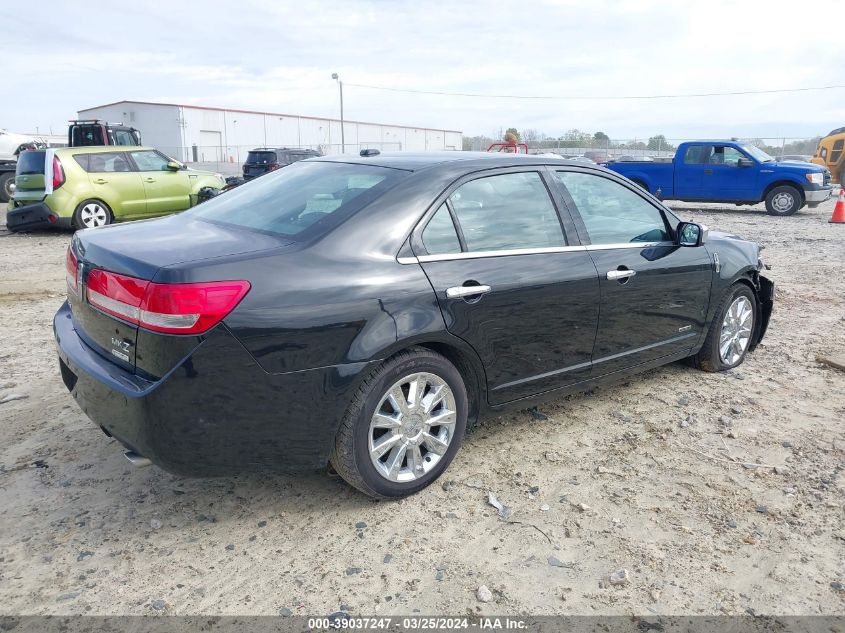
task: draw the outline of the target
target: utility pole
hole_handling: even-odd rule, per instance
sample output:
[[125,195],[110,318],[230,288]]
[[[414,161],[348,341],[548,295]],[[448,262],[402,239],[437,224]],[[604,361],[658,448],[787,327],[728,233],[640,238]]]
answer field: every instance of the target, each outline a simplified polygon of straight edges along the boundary
[[345,153],[345,133],[343,98],[343,86],[342,81],[337,73],[333,73],[332,78],[336,80],[339,86],[340,106],[341,135],[342,153]]

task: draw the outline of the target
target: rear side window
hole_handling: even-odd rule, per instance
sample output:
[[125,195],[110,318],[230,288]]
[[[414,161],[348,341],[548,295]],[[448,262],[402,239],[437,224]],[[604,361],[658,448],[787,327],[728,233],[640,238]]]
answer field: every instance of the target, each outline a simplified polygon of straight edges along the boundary
[[43,151],[24,151],[19,154],[16,169],[16,175],[25,175],[44,174],[45,168],[45,159],[46,153]]
[[103,135],[103,128],[99,125],[74,125],[71,130],[72,145],[77,147],[82,146],[91,146],[106,145],[105,139]]
[[485,177],[465,183],[449,197],[469,251],[487,251],[566,246],[565,240],[561,225],[552,201],[538,172],[519,172]]
[[457,253],[461,251],[461,248],[454,224],[446,204],[444,203],[429,221],[422,233],[422,241],[426,251],[430,254],[440,254]]
[[700,164],[709,163],[712,147],[705,145],[692,145],[687,147],[684,154],[683,161],[686,164]]
[[246,163],[253,164],[268,164],[276,162],[276,153],[272,151],[250,151],[247,157]]
[[[106,152],[91,154],[73,156],[88,173],[95,173],[131,172],[132,168],[128,160],[124,154],[119,152]],[[87,159],[84,165],[79,159]]]
[[[260,231],[287,236],[296,236],[315,224],[326,231],[373,200],[384,191],[407,175],[406,171],[365,165],[324,162],[299,162],[291,166],[250,182],[200,205],[188,212],[198,218]],[[314,232],[320,232],[316,226]]]
[[663,215],[660,210],[633,191],[607,178],[586,173],[557,171],[555,175],[568,191],[585,225],[592,244],[614,244],[667,241],[672,239]]

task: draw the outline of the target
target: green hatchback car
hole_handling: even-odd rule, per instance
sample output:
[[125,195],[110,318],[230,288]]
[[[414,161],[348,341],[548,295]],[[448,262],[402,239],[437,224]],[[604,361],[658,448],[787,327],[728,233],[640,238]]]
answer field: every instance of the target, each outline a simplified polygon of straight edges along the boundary
[[16,171],[15,190],[7,211],[7,228],[12,231],[54,227],[83,229],[100,227],[116,221],[148,218],[185,210],[203,199],[217,194],[226,184],[222,175],[190,169],[153,148],[141,147],[116,147],[97,146],[26,151],[20,154]]

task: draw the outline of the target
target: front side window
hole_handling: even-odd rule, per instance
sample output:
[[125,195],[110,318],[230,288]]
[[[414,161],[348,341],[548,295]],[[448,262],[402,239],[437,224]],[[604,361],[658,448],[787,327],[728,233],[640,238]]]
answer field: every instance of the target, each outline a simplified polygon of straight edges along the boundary
[[747,158],[742,152],[731,146],[715,145],[711,147],[707,163],[711,165],[726,165],[736,167],[740,158]]
[[592,244],[614,244],[668,241],[672,239],[662,212],[638,194],[618,183],[607,178],[587,173],[556,171],[556,177],[569,193],[584,223]]
[[249,229],[294,237],[317,223],[325,232],[365,205],[408,174],[406,171],[367,165],[324,162],[298,162],[265,178],[259,178],[200,205],[188,212],[198,218]]
[[117,129],[112,132],[113,144],[119,146],[135,146],[136,144],[135,139],[129,130],[121,129]]
[[843,152],[843,146],[845,146],[845,140],[840,139],[835,141],[832,147],[831,155],[830,160],[833,163],[837,163],[839,160]]
[[440,254],[457,253],[461,251],[461,247],[454,224],[446,204],[444,202],[429,221],[422,233],[422,241],[426,251],[430,254]]
[[87,154],[87,161],[80,162],[76,156],[77,160],[86,172],[93,173],[131,172],[132,169],[127,159],[123,153],[119,152],[106,152],[102,153]]
[[566,243],[560,222],[548,192],[538,172],[518,172],[480,178],[461,185],[449,198],[463,234],[468,251],[488,251],[566,246]]
[[167,166],[170,161],[167,157],[155,151],[147,150],[130,152],[130,154],[137,165],[140,171],[163,171],[167,170]]

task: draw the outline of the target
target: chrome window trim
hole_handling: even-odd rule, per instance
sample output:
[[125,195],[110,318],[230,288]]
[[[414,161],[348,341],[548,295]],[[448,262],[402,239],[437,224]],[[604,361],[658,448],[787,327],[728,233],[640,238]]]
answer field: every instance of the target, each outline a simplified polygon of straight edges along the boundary
[[490,251],[480,251],[416,256],[412,257],[397,257],[397,263],[406,265],[429,262],[498,257],[522,255],[545,254],[561,253],[634,248],[648,248],[660,246],[675,246],[674,242],[668,241],[656,242],[624,243],[585,245],[539,248],[514,249]]
[[[421,255],[415,258],[415,262],[429,262],[484,258],[499,257],[522,255],[545,254],[585,251],[585,246],[563,246],[561,247],[533,248],[486,251],[472,251],[457,253],[429,255]],[[400,263],[405,263],[402,259],[410,260],[412,258],[400,258]]]
[[660,241],[658,242],[613,243],[605,244],[591,244],[584,247],[588,250],[606,250],[630,248],[646,248],[660,246],[673,246],[676,244],[671,241]]

